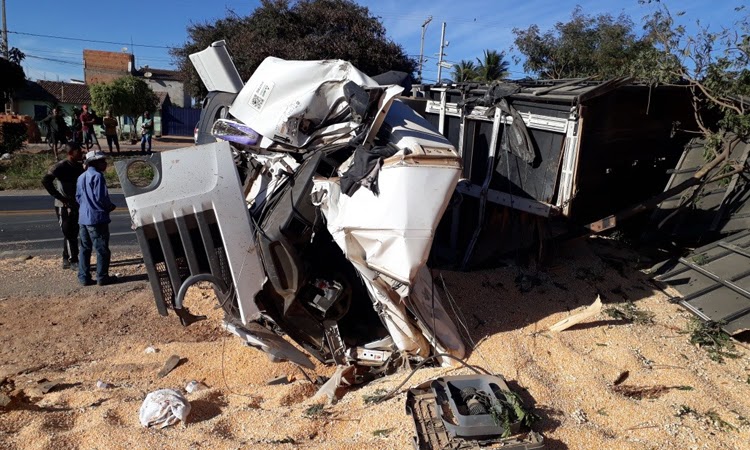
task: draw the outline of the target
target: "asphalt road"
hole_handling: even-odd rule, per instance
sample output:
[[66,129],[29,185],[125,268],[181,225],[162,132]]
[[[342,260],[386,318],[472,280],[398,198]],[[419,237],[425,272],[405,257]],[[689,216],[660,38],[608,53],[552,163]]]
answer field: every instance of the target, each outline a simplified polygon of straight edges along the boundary
[[[0,194],[0,255],[47,255],[61,253],[63,244],[62,237],[54,210],[54,201],[47,193],[32,192],[34,193]],[[111,215],[112,221],[110,225],[110,245],[111,249],[138,251],[137,241],[134,233],[131,229],[130,219],[123,194],[118,193],[112,193],[111,198],[118,207]]]

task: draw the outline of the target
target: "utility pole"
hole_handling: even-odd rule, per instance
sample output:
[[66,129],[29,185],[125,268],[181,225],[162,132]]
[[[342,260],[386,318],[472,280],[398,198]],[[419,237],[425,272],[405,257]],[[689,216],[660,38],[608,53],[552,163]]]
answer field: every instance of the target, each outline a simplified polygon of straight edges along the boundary
[[431,22],[433,17],[429,15],[422,25],[420,50],[419,65],[418,74],[419,82],[422,83],[422,71],[424,59],[423,54],[424,44],[424,40],[427,26]]
[[442,67],[442,63],[444,54],[445,36],[446,22],[442,23],[441,39],[438,66],[437,83],[439,84],[441,81]]
[[6,4],[5,0],[2,0],[2,35],[3,55],[5,59],[9,59],[9,50],[8,37],[6,15]]

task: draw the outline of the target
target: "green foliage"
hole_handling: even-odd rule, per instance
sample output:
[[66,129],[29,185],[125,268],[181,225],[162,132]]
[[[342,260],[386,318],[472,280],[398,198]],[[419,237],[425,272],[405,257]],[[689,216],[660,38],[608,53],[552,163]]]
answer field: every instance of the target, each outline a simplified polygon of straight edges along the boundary
[[709,262],[709,258],[705,253],[701,253],[701,254],[693,256],[692,258],[692,262],[699,266],[703,266]]
[[26,79],[24,70],[21,65],[5,59],[6,58],[0,58],[0,79],[0,94],[5,98],[10,97],[14,91],[21,89],[25,86]]
[[475,80],[477,76],[477,68],[473,61],[465,60],[461,60],[460,63],[454,66],[452,77],[454,82],[460,83],[461,82],[466,82]]
[[730,336],[721,329],[721,324],[714,322],[705,322],[695,319],[688,324],[688,331],[690,334],[690,343],[704,349],[708,354],[711,360],[721,363],[727,358],[735,359],[742,356],[735,351],[735,345],[730,341]]
[[[739,430],[737,427],[726,421],[713,409],[709,410],[703,414],[700,413],[691,407],[686,405],[680,405],[675,415],[675,417],[681,418],[687,416],[691,416],[696,419],[702,419],[708,421],[715,427],[721,431],[733,431],[738,432]],[[738,420],[745,421],[744,417],[738,415]]]
[[16,64],[20,65],[27,55],[17,48],[13,47],[8,52],[8,60],[15,64]]
[[743,7],[735,9],[733,26],[714,30],[696,20],[696,32],[688,33],[686,26],[680,22],[682,13],[672,14],[664,4],[644,19],[645,39],[650,43],[649,51],[642,54],[632,74],[651,83],[687,83],[695,95],[694,107],[696,119],[701,131],[707,139],[707,160],[722,147],[722,137],[715,134],[719,128],[732,132],[742,139],[750,138],[750,117],[748,113],[750,92],[750,13]]
[[511,424],[518,423],[525,427],[530,428],[533,423],[539,420],[539,416],[524,407],[522,399],[515,393],[511,391],[501,390],[495,391],[494,395],[478,390],[474,395],[476,400],[484,406],[491,416],[495,424],[503,429],[502,438],[511,436],[512,432]]
[[639,310],[632,302],[628,302],[619,307],[611,307],[604,310],[604,313],[613,318],[630,322],[642,325],[653,324],[653,320],[654,314],[648,311]]
[[363,395],[363,400],[365,404],[372,404],[380,402],[383,398],[386,393],[387,395],[387,390],[381,388],[377,388],[372,394],[368,395]]
[[505,53],[503,52],[498,52],[494,50],[485,49],[482,58],[477,58],[476,81],[489,82],[506,78],[509,74],[508,69],[510,64],[504,59]]
[[24,123],[5,122],[0,124],[0,154],[7,153],[12,153],[23,148],[27,135],[27,125]]
[[303,414],[304,417],[312,419],[322,417],[328,415],[328,412],[324,408],[324,404],[314,404],[306,409]]
[[380,429],[373,431],[373,436],[377,437],[384,438],[388,437],[392,432],[395,428],[389,428],[387,429]]
[[552,30],[541,31],[538,25],[532,25],[525,29],[513,29],[515,46],[525,58],[523,66],[526,71],[534,73],[541,77],[554,79],[598,76],[606,79],[629,74],[628,62],[637,60],[639,54],[649,49],[649,43],[635,35],[633,21],[624,14],[614,17],[608,13],[592,16],[584,14],[581,7],[577,6],[572,13],[570,21],[556,23]]
[[[92,85],[90,89],[93,108],[101,113],[110,109],[115,116],[128,116],[134,125],[139,116],[146,111],[153,113],[158,105],[158,97],[144,80],[131,75],[116,79],[109,83],[101,83]],[[135,133],[135,127],[131,127],[131,133]]]
[[375,75],[392,69],[412,73],[417,65],[416,61],[408,56],[400,45],[387,38],[385,28],[378,18],[371,15],[369,9],[348,0],[301,0],[293,2],[285,0],[261,0],[260,5],[250,15],[242,17],[230,11],[227,17],[215,21],[190,24],[187,29],[189,38],[185,45],[170,51],[180,69],[186,78],[189,92],[198,97],[205,95],[205,89],[188,58],[189,54],[202,50],[216,40],[226,40],[229,51],[242,78],[248,79],[261,62],[268,56],[294,60],[340,59],[349,61],[366,74]]
[[735,431],[735,432],[739,431],[738,428],[722,419],[720,415],[714,410],[708,410],[705,415],[708,419],[710,419],[713,425],[722,431]]
[[45,154],[27,154],[21,153],[13,156],[10,161],[3,161],[4,164],[0,165],[0,190],[17,189],[42,189],[41,180],[48,170],[50,166],[56,162],[55,158],[51,153]]
[[697,415],[697,411],[689,406],[685,405],[680,405],[675,416],[676,417],[683,417],[689,415]]

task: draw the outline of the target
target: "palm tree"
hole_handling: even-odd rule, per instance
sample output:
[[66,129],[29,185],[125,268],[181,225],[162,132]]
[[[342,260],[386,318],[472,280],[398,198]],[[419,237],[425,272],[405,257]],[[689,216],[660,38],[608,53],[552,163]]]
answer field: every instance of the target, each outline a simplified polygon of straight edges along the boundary
[[473,81],[477,76],[477,69],[473,61],[466,60],[461,60],[460,63],[454,66],[453,75],[453,80],[458,83],[460,82]]
[[505,54],[504,52],[498,52],[494,50],[485,49],[483,56],[483,60],[477,58],[478,66],[476,70],[477,74],[477,80],[482,81],[489,82],[506,78],[509,74],[509,63],[504,60]]

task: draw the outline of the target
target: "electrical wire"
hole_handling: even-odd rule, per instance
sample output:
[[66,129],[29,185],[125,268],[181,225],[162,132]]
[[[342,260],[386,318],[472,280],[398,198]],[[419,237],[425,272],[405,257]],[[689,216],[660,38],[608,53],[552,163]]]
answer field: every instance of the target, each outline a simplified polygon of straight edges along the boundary
[[458,304],[448,289],[442,274],[440,274],[443,289],[447,296],[449,305],[450,305],[456,319],[463,328],[465,332],[465,337],[472,348],[472,351],[477,353],[482,360],[487,366],[491,366],[487,359],[475,341],[472,339],[471,334],[466,323],[467,320]]
[[62,36],[49,35],[16,31],[7,30],[7,33],[27,36],[74,41],[95,43],[117,45],[148,48],[171,49],[174,47],[143,44],[129,43],[110,41],[78,38]]

